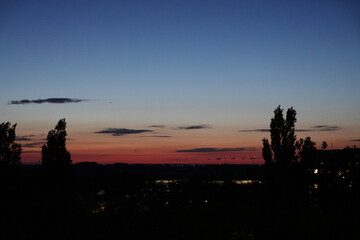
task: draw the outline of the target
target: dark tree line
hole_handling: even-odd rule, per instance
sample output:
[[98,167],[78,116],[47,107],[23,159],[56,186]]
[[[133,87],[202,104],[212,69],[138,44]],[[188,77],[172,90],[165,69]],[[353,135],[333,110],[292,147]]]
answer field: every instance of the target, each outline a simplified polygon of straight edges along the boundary
[[[47,137],[47,142],[43,145],[42,150],[42,163],[44,167],[51,169],[63,169],[69,167],[71,163],[71,154],[67,151],[66,146],[66,123],[65,119],[60,119],[54,129],[49,131]],[[11,166],[21,165],[21,157],[22,149],[21,144],[15,142],[16,138],[16,134],[15,132],[17,124],[12,125],[8,121],[0,124],[0,168]]]

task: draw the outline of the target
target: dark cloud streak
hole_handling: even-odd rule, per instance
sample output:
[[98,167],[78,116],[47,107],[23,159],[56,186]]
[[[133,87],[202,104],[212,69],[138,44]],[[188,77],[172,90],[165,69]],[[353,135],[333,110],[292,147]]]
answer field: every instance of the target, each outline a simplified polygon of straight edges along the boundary
[[229,152],[240,151],[255,150],[252,148],[197,148],[193,149],[178,150],[175,152],[196,152],[200,153],[211,152]]
[[313,131],[336,131],[341,129],[340,127],[332,125],[319,125],[318,126],[310,127],[315,130]]
[[176,129],[187,130],[191,130],[202,129],[206,129],[211,127],[208,125],[193,125],[191,126],[185,126],[179,127]]
[[163,128],[166,126],[164,125],[152,125],[147,127],[154,128]]
[[39,148],[43,146],[44,142],[34,142],[30,143],[22,144],[22,147],[31,148]]
[[148,138],[146,137],[153,138],[170,138],[173,136],[161,135],[158,136],[156,135],[152,136],[138,136],[141,137]]
[[36,135],[28,135],[24,136],[20,136],[16,137],[15,141],[16,140],[17,141],[32,141],[31,137],[34,137]]
[[[310,129],[295,129],[295,132],[308,132],[325,131],[336,131],[341,129],[340,127],[332,125],[317,125],[319,126],[315,126],[308,128]],[[270,129],[250,129],[248,130],[241,130],[238,132],[270,132]]]
[[45,99],[41,99],[31,100],[27,99],[19,100],[13,100],[8,102],[8,105],[12,105],[29,104],[41,104],[46,103],[59,104],[72,103],[76,103],[88,101],[89,100],[84,99],[70,98],[47,98]]
[[241,130],[238,132],[270,132],[270,129],[251,129],[249,130]]
[[27,153],[40,153],[42,151],[22,151],[22,153],[26,154]]
[[101,131],[95,132],[93,133],[110,134],[113,136],[120,136],[132,134],[137,134],[149,132],[153,132],[153,130],[141,129],[135,129],[117,128],[108,128],[106,129]]

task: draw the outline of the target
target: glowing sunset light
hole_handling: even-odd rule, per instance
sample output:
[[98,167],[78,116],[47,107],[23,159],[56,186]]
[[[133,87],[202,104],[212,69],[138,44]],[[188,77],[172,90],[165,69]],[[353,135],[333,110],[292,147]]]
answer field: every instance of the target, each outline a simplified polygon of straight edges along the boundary
[[337,149],[358,144],[360,136],[359,118],[360,54],[359,6],[356,2],[326,1],[298,1],[291,4],[245,1],[158,1],[154,2],[142,1],[93,1],[64,3],[55,1],[7,1],[0,3],[1,28],[0,63],[0,108],[1,122],[17,123],[18,142],[23,146],[22,162],[40,163],[41,147],[48,132],[60,118],[66,118],[68,136],[67,147],[72,155],[73,162],[94,161],[101,163],[160,163],[263,164],[261,138],[270,137],[269,126],[274,110],[279,104],[285,108],[292,106],[297,110],[296,134],[298,139],[310,136],[320,149],[322,141],[327,141],[329,149]]

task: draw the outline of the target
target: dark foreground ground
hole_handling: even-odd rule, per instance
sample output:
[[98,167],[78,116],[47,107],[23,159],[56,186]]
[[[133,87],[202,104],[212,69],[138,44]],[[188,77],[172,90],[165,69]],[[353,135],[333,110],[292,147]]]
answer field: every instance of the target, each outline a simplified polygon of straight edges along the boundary
[[360,201],[357,183],[340,176],[341,180],[315,177],[297,168],[282,170],[268,170],[260,166],[234,165],[192,166],[184,165],[103,165],[85,163],[75,165],[67,172],[47,172],[39,166],[22,166],[20,170],[2,175],[0,201],[1,206],[0,239],[151,239],[322,239],[360,239]]

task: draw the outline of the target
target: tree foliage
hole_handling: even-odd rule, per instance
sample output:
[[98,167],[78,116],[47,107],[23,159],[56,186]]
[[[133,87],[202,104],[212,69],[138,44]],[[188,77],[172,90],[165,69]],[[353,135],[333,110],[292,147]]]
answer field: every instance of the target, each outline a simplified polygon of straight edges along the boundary
[[306,167],[310,166],[311,162],[315,160],[316,150],[316,143],[311,140],[311,137],[306,137],[305,140],[301,138],[296,143],[296,147],[298,151],[298,155],[297,157],[304,166]]
[[322,150],[326,150],[328,146],[327,142],[325,141],[323,141],[321,147]]
[[42,162],[43,166],[56,169],[69,167],[71,163],[71,154],[67,151],[66,146],[66,135],[67,137],[66,128],[66,123],[65,119],[60,119],[54,129],[49,131],[47,137],[47,143],[43,145],[42,150]]
[[272,153],[270,144],[268,140],[269,139],[263,138],[263,143],[262,156],[265,161],[265,165],[269,165],[271,164],[273,160],[272,159]]
[[22,151],[21,144],[15,143],[16,134],[15,132],[17,124],[11,125],[12,124],[8,122],[4,122],[0,124],[0,164],[3,166],[15,165],[19,165],[21,160],[21,153]]
[[274,111],[274,116],[271,120],[270,126],[271,140],[271,145],[265,137],[263,140],[263,156],[266,163],[275,162],[281,165],[286,165],[291,162],[295,161],[295,153],[296,149],[295,145],[296,139],[295,131],[296,115],[296,111],[292,107],[287,110],[285,120],[283,114],[283,110],[280,105]]

